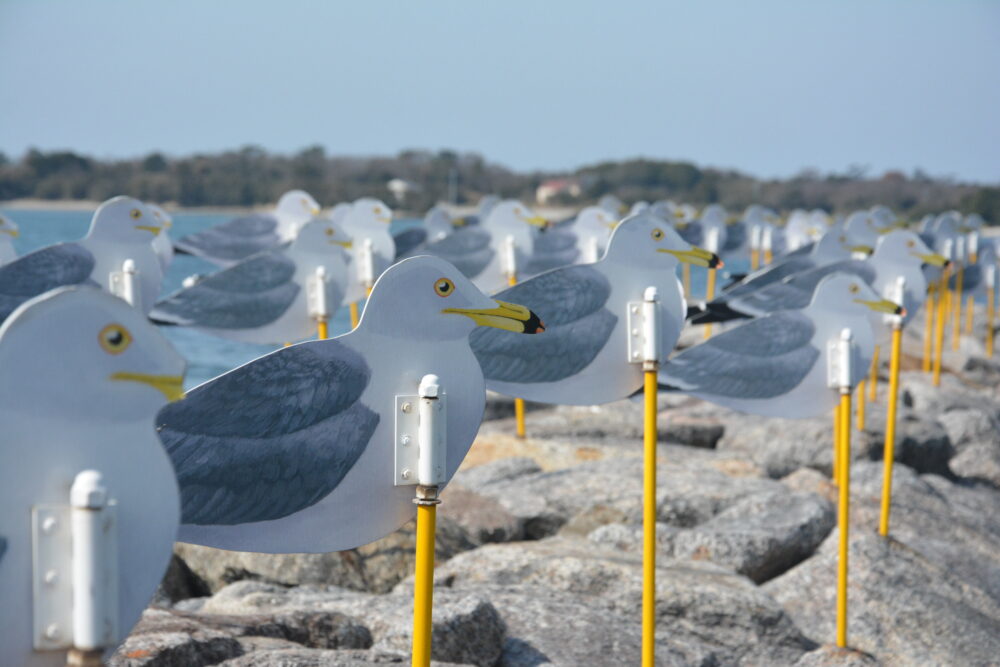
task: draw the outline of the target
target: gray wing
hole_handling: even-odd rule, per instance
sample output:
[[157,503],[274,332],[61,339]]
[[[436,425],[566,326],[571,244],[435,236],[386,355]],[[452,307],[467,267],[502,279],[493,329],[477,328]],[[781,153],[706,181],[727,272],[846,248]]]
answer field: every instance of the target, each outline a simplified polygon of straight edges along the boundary
[[870,285],[876,277],[874,269],[864,260],[842,260],[794,275],[778,283],[774,283],[739,298],[730,300],[729,304],[733,309],[756,314],[773,312],[781,310],[794,310],[806,308],[811,301],[814,291],[821,280],[832,273],[839,272],[856,275]]
[[419,251],[420,253],[439,257],[451,263],[465,276],[471,278],[479,275],[491,261],[495,252],[491,246],[491,238],[490,233],[480,227],[463,227],[442,239],[429,244]]
[[380,417],[358,400],[370,380],[370,370],[362,356],[336,341],[328,340],[297,345],[274,352],[192,390],[184,400],[167,405],[157,416],[159,436],[173,462],[181,491],[183,524],[226,525],[280,519],[314,504],[334,490],[364,451]]
[[541,233],[534,238],[532,254],[525,265],[525,273],[532,275],[552,269],[572,265],[580,254],[577,245],[578,239],[575,233],[567,229],[550,229]]
[[0,561],[2,561],[4,555],[7,549],[7,541],[4,537],[0,536]]
[[782,280],[797,273],[815,268],[814,262],[808,257],[797,256],[783,259],[751,274],[735,285],[727,287],[723,295],[719,300],[725,300],[746,294]]
[[277,219],[269,214],[254,214],[237,218],[194,234],[188,235],[174,242],[175,248],[181,252],[198,256],[210,261],[235,262],[246,258],[263,250],[269,249],[281,244],[283,239],[277,233]]
[[395,260],[398,261],[407,256],[427,240],[427,229],[422,226],[415,226],[393,235],[393,238],[396,250]]
[[7,318],[19,305],[27,300],[57,287],[91,282],[90,277],[95,265],[95,259],[88,250],[75,243],[60,243],[34,251],[0,267],[0,322]]
[[493,328],[478,328],[470,335],[470,344],[488,380],[531,383],[557,381],[575,374],[590,364],[604,346],[619,319],[605,305],[612,289],[605,275],[590,266],[583,265],[554,270],[530,279],[496,295],[498,299],[523,305],[536,313],[545,325],[545,335],[528,336]]
[[693,393],[747,399],[765,399],[780,396],[792,390],[804,379],[820,356],[820,351],[810,343],[815,330],[814,324],[803,313],[795,311],[782,311],[765,316],[721,333],[701,344],[687,349],[671,359],[658,374],[659,382],[670,388]]
[[149,315],[152,320],[159,323],[222,329],[246,329],[259,327],[275,321],[290,307],[301,288],[292,280],[296,269],[294,262],[278,250],[257,255],[207,277],[191,287],[179,290],[159,301]]

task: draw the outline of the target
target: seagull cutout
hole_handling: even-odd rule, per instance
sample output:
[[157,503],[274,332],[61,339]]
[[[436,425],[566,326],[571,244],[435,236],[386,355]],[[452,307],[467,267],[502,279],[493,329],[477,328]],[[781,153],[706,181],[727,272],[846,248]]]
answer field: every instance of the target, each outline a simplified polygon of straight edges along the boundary
[[663,359],[673,349],[684,321],[685,301],[675,274],[678,261],[705,267],[722,266],[716,255],[689,245],[656,215],[644,214],[623,220],[614,231],[603,258],[595,263],[554,269],[497,294],[497,298],[524,304],[546,322],[546,336],[534,338],[513,336],[501,330],[478,330],[472,333],[471,345],[484,371],[488,388],[503,394],[548,403],[590,405],[626,398],[643,384],[641,365],[628,363],[627,304],[641,300],[647,286],[659,289],[659,330]]
[[777,311],[720,333],[705,342],[682,351],[668,361],[658,372],[659,389],[680,392],[726,407],[752,414],[772,417],[803,418],[829,414],[838,401],[837,392],[828,387],[828,342],[837,340],[843,328],[850,328],[859,353],[858,371],[870,367],[876,340],[871,315],[904,314],[902,307],[881,297],[859,276],[838,272],[825,276],[817,285],[806,308]]
[[0,265],[6,264],[17,258],[17,254],[13,244],[13,239],[19,237],[19,227],[9,218],[0,213]]
[[181,253],[197,256],[221,267],[227,267],[257,253],[291,241],[297,234],[300,227],[321,212],[319,206],[312,196],[301,190],[292,190],[282,195],[271,213],[255,213],[233,219],[197,233],[186,236],[174,242],[175,249]]
[[271,344],[307,339],[315,334],[317,325],[309,311],[309,283],[315,279],[317,269],[322,267],[326,277],[327,312],[333,313],[341,304],[348,280],[347,251],[352,243],[341,227],[329,219],[317,218],[302,227],[297,237],[290,245],[262,252],[177,291],[158,302],[149,317],[156,323],[194,328],[219,337],[248,343]]
[[161,233],[156,235],[153,240],[152,244],[160,262],[161,271],[165,274],[174,257],[174,247],[169,235],[169,231],[172,227],[173,223],[172,217],[163,209],[157,205],[146,202],[146,205],[162,229]]
[[375,279],[393,263],[396,254],[394,241],[390,231],[392,212],[390,208],[378,199],[364,197],[355,201],[339,222],[352,242],[349,264],[349,278],[343,300],[348,303],[358,302],[367,297],[367,293],[371,285],[366,283],[365,267],[362,255],[368,242],[371,248],[371,279]]
[[[865,260],[848,259],[828,264],[812,270],[797,274],[749,293],[728,299],[722,304],[708,303],[708,310],[703,317],[693,319],[692,323],[715,322],[754,317],[781,310],[805,308],[812,299],[815,288],[824,277],[836,272],[850,273],[858,277],[880,294],[888,294],[900,276],[906,279],[903,304],[907,313],[904,324],[918,313],[926,297],[927,284],[922,268],[924,263],[940,267],[948,262],[943,256],[933,254],[915,233],[907,230],[895,230],[879,238],[874,253]],[[880,344],[888,335],[888,329],[883,326],[876,326]]]
[[181,540],[226,549],[266,552],[323,552],[353,548],[389,534],[414,516],[413,488],[394,485],[395,396],[415,394],[424,374],[438,374],[446,396],[447,478],[456,472],[476,434],[484,411],[485,391],[481,370],[468,344],[469,334],[478,326],[525,334],[544,330],[537,316],[524,307],[487,298],[455,268],[439,258],[421,256],[397,263],[379,277],[356,329],[335,339],[307,342],[277,350],[191,390],[184,401],[168,407],[158,415],[160,437],[176,468],[182,499]]
[[119,196],[102,203],[94,214],[87,236],[78,242],[61,243],[36,250],[0,267],[0,321],[6,318],[17,306],[31,298],[57,287],[82,284],[97,285],[110,291],[111,273],[120,272],[126,259],[131,259],[135,263],[140,284],[139,305],[145,314],[150,311],[159,293],[162,280],[161,265],[150,241],[162,230],[146,205],[134,198]]
[[116,502],[118,635],[112,638],[112,646],[123,639],[149,603],[169,563],[179,518],[179,496],[173,468],[155,433],[154,416],[167,401],[182,397],[184,362],[153,324],[121,300],[92,287],[62,287],[21,304],[0,328],[0,420],[3,424],[3,445],[0,450],[0,535],[7,547],[0,560],[0,589],[4,605],[0,617],[0,664],[36,667],[66,665],[64,651],[35,652],[32,646],[32,508],[42,505],[68,505],[74,476],[87,469],[100,472],[109,497]]
[[422,251],[427,245],[443,239],[452,233],[455,228],[450,215],[442,205],[436,205],[428,211],[420,225],[413,226],[393,235],[395,247],[395,260],[398,261],[402,259],[420,254],[427,254]]

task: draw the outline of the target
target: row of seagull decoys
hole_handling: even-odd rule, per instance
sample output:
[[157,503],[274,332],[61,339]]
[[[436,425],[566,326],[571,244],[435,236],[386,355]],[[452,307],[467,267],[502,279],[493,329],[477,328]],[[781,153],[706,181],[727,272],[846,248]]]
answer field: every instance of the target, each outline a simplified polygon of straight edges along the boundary
[[[16,513],[41,502],[58,502],[76,469],[99,468],[118,499],[122,534],[151,535],[141,546],[124,542],[117,558],[131,595],[137,587],[151,595],[166,564],[173,539],[250,552],[314,552],[353,548],[391,532],[413,517],[412,493],[385,475],[393,455],[394,396],[411,392],[424,374],[435,373],[448,393],[446,477],[455,473],[475,437],[485,406],[485,389],[541,402],[591,405],[627,398],[642,389],[642,370],[627,359],[627,308],[653,286],[659,294],[660,386],[748,412],[789,418],[828,414],[837,400],[827,383],[827,343],[849,327],[863,364],[870,364],[875,344],[887,336],[887,318],[912,319],[948,255],[968,266],[996,264],[992,246],[978,242],[975,263],[967,258],[977,222],[948,212],[921,223],[919,233],[901,227],[892,212],[872,209],[835,221],[813,212],[790,215],[783,227],[774,213],[754,206],[736,221],[719,206],[699,212],[667,201],[635,206],[623,220],[621,203],[609,198],[558,224],[545,222],[519,201],[487,199],[470,220],[452,220],[443,208],[432,209],[422,226],[391,236],[391,210],[379,200],[365,198],[322,215],[314,199],[297,190],[283,196],[272,213],[235,220],[177,241],[175,250],[199,255],[222,269],[157,302],[160,281],[174,247],[162,242],[171,219],[162,210],[129,197],[115,197],[99,207],[85,239],[39,249],[0,266],[0,413],[9,442],[0,455],[5,477],[0,528],[0,591],[29,595],[30,538]],[[301,307],[304,281],[321,266],[337,301],[368,298],[359,325],[340,337],[284,347],[182,394],[183,361],[149,320],[201,329],[212,334],[273,343],[308,338],[316,327]],[[679,264],[719,268],[721,255],[745,252],[761,228],[770,229],[774,262],[739,279],[710,302],[689,306],[676,275]],[[0,650],[29,665],[53,662],[30,652],[30,615],[5,616]],[[669,358],[687,318],[694,322],[743,322]],[[140,277],[141,293],[132,306],[113,296],[112,276],[130,259]],[[145,601],[122,597],[119,611],[125,631],[137,619]],[[68,443],[72,453],[47,458],[44,443]],[[37,469],[25,470],[24,450],[38,451]]]

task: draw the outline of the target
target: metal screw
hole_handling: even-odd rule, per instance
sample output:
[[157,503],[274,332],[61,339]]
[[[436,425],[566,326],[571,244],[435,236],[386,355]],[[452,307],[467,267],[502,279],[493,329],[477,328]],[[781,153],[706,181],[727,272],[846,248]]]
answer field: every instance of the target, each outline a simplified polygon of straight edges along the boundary
[[631,335],[634,336],[638,336],[639,334],[639,330],[634,328],[634,329],[631,330]]
[[411,442],[411,436],[406,434],[405,434],[401,436],[400,441],[403,446],[408,446]]
[[49,516],[44,519],[42,523],[42,529],[45,534],[51,534],[55,529],[57,525],[57,521],[55,517]]
[[407,480],[409,479],[411,475],[411,471],[408,469],[404,469],[401,473],[401,475],[402,479]]
[[47,585],[52,586],[56,583],[58,576],[56,570],[47,570],[44,576],[44,581]]
[[412,404],[409,402],[404,402],[401,407],[402,412],[406,413],[410,413],[412,409]]
[[48,626],[45,631],[45,635],[47,639],[53,640],[57,639],[60,633],[58,625],[53,623]]

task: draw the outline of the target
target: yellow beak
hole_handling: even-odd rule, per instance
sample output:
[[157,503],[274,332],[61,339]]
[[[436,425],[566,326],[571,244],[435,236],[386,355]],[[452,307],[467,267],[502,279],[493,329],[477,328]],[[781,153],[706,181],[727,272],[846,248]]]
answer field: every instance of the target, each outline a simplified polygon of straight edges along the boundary
[[312,216],[316,216],[320,214],[320,209],[316,207],[311,207],[310,206],[309,211]]
[[0,229],[0,232],[6,233],[10,235],[11,237],[15,238],[19,237],[19,231],[20,230],[11,228],[12,229]]
[[171,402],[179,400],[184,397],[183,383],[183,376],[153,375],[149,374],[126,372],[115,372],[110,377],[111,380],[129,381],[139,382],[153,387],[161,392]]
[[340,246],[346,249],[350,249],[353,247],[353,243],[351,240],[341,241],[334,240],[330,240],[329,243],[331,244]]
[[915,256],[921,259],[925,263],[937,267],[945,267],[950,263],[947,258],[939,254],[933,253],[929,254],[917,253],[911,253]]
[[903,307],[893,302],[886,299],[882,299],[877,301],[871,301],[859,299],[853,301],[867,306],[874,311],[884,313],[896,315],[905,316],[906,312]]
[[458,218],[453,218],[451,222],[454,227],[461,227],[466,225],[467,221],[465,217],[456,217]]
[[522,216],[522,220],[531,225],[542,228],[546,227],[549,224],[547,219],[541,216]]
[[723,266],[723,262],[716,254],[695,246],[691,246],[690,250],[676,250],[660,248],[656,251],[673,255],[680,261],[686,263],[707,268],[719,268]]
[[443,313],[464,315],[471,318],[478,326],[486,326],[519,333],[541,333],[546,329],[538,316],[524,306],[505,302],[497,300],[498,307],[489,309],[476,309],[450,308],[442,310]]
[[160,232],[162,227],[158,227],[149,225],[136,225],[134,228],[150,232],[156,237]]
[[851,252],[858,252],[868,254],[872,254],[874,250],[871,246],[861,245],[855,245],[848,248]]

